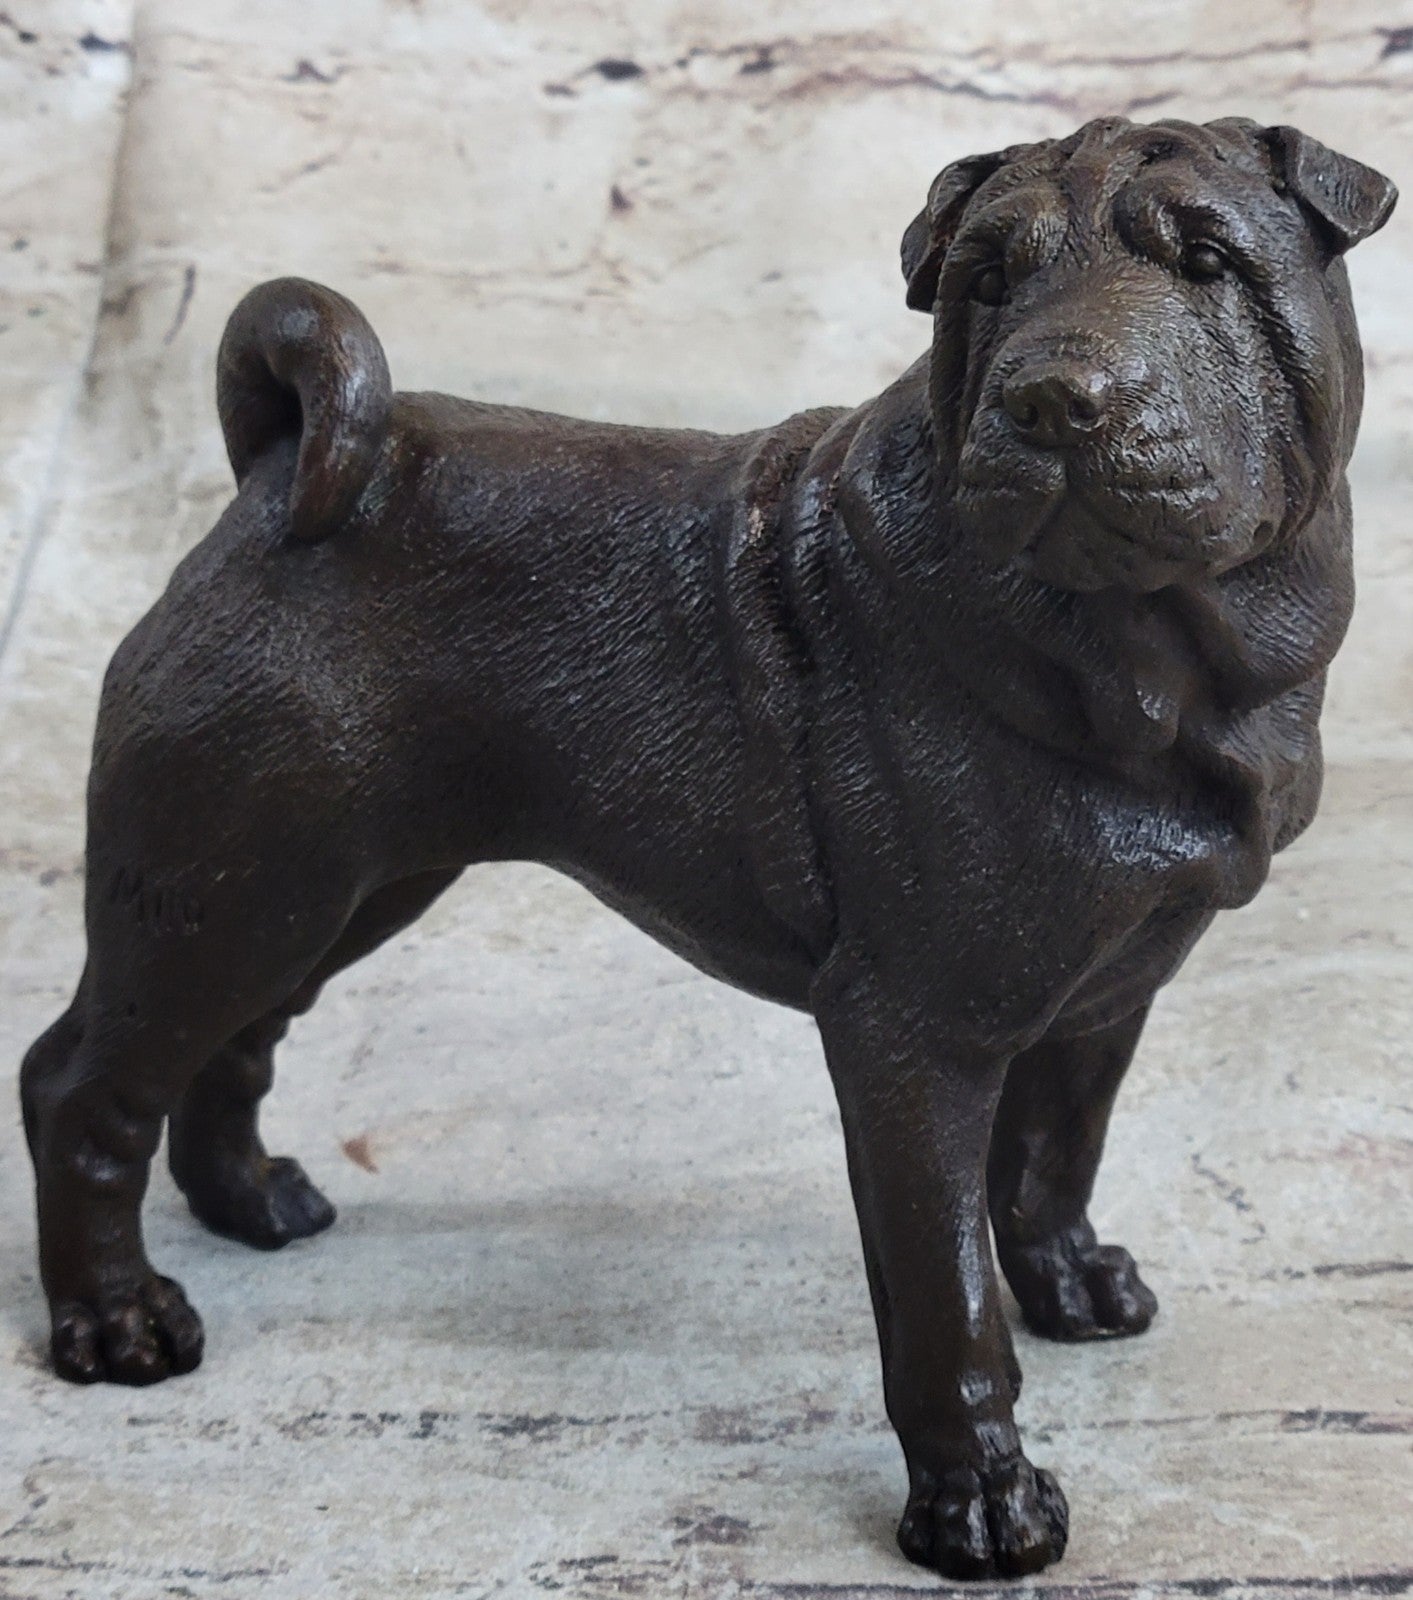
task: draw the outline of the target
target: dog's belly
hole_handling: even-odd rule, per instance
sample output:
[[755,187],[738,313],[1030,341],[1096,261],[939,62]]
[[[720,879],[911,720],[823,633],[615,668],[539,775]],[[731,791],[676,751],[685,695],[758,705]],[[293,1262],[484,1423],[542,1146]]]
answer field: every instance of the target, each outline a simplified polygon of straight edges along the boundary
[[807,1009],[814,964],[802,946],[766,911],[753,884],[744,880],[736,886],[726,881],[675,904],[660,897],[649,898],[584,868],[560,863],[559,868],[662,945],[703,972],[758,997],[797,1009]]

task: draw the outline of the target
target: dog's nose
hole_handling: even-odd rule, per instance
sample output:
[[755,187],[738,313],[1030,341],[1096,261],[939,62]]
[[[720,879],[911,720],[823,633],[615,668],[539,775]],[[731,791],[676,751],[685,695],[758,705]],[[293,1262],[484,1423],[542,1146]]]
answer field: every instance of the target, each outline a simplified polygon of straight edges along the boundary
[[1002,403],[1017,430],[1028,442],[1043,448],[1061,448],[1077,445],[1094,436],[1104,425],[1112,377],[1103,367],[1082,362],[1056,360],[1028,365],[1005,382]]

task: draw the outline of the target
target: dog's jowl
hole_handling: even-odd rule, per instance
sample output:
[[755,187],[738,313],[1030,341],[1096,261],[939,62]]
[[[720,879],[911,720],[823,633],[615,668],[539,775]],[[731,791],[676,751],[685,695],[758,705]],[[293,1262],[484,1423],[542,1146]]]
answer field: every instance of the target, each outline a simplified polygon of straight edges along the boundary
[[878,398],[737,438],[609,426],[392,389],[379,341],[351,303],[297,279],[258,287],[235,310],[219,355],[218,404],[239,493],[115,654],[103,689],[89,791],[85,965],[72,1004],[32,1048],[21,1072],[56,1370],[74,1381],[152,1382],[198,1365],[203,1329],[179,1288],[147,1262],[139,1210],[164,1121],[175,1178],[206,1225],[263,1249],[326,1228],[335,1213],[293,1160],[266,1156],[256,1121],[280,1036],[329,978],[414,919],[471,863],[522,858],[563,869],[705,971],[816,1016],[837,1094],[882,1354],[885,1399],[911,1479],[899,1540],[908,1557],[955,1577],[1035,1572],[1063,1553],[1068,1515],[1059,1486],[1024,1457],[1011,1411],[1020,1376],[1002,1311],[990,1243],[1032,1329],[1069,1341],[1142,1332],[1157,1305],[1126,1250],[1097,1241],[1086,1214],[1110,1110],[1152,999],[1220,909],[1245,904],[1316,809],[1322,684],[1352,607],[1347,469],[1361,406],[1361,359],[1342,254],[1386,221],[1396,194],[1388,180],[1291,128],[1101,120],[1071,135],[953,164],[902,241],[908,303],[932,316],[931,349]]

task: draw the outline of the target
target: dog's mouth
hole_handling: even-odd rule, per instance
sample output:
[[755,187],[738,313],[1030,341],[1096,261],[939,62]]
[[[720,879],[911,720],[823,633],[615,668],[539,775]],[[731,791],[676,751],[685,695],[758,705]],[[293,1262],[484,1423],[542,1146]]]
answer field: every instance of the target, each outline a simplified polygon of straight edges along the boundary
[[1079,461],[1050,458],[1027,464],[1032,470],[1002,472],[994,461],[970,472],[965,459],[956,503],[963,531],[996,565],[1010,565],[1056,588],[1087,593],[1113,586],[1146,594],[1177,583],[1220,575],[1260,554],[1275,534],[1275,518],[1245,515],[1207,472],[1156,471],[1117,477],[1103,461],[1088,471]]

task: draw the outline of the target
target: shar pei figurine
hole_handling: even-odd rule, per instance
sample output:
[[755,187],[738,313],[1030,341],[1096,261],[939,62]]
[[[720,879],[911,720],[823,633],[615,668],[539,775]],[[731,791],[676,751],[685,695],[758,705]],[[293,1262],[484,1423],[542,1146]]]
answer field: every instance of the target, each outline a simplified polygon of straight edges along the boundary
[[88,795],[86,963],[71,1005],[28,1052],[21,1076],[56,1371],[77,1382],[149,1383],[198,1365],[203,1329],[178,1285],[148,1264],[139,1209],[165,1123],[171,1169],[197,1217],[217,1232],[269,1249],[328,1226],[335,1213],[295,1161],[266,1154],[256,1120],[278,1040],[328,979],[413,921],[470,863],[519,859],[559,868],[707,973],[816,1017],[838,1103],[881,1350],[885,1401],[911,1480],[898,1540],[908,1558],[955,1577],[1032,1573],[1063,1554],[1068,1510],[1056,1481],[1024,1456],[1012,1412],[1019,1378],[991,1249],[1033,1330],[1063,1341],[1142,1332],[1157,1306],[1127,1250],[1099,1242],[1086,1214],[1111,1108],[1153,999],[1219,910],[1247,903],[1318,803],[1322,687],[1352,607],[1348,467],[1362,404],[1362,360],[1342,255],[1387,220],[1397,194],[1390,181],[1289,126],[1105,120],[946,167],[902,241],[908,305],[932,316],[931,349],[877,398],[737,437],[608,425],[422,393],[394,393],[378,339],[347,299],[299,279],[259,286],[235,309],[218,356],[218,407],[239,492],[114,655],[102,692]]

